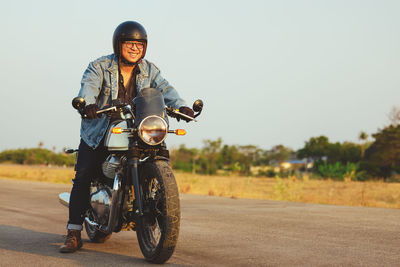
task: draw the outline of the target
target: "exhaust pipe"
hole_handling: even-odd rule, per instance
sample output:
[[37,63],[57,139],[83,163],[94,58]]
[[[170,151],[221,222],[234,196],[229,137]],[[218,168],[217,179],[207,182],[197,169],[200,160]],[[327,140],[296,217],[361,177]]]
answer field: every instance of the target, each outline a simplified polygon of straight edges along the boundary
[[100,229],[100,225],[95,222],[92,221],[92,219],[91,221],[89,217],[85,217],[85,221],[90,225],[93,227],[98,228],[96,229]]
[[64,192],[62,193],[60,193],[59,196],[59,202],[63,205],[67,207],[69,207],[70,195],[70,193]]

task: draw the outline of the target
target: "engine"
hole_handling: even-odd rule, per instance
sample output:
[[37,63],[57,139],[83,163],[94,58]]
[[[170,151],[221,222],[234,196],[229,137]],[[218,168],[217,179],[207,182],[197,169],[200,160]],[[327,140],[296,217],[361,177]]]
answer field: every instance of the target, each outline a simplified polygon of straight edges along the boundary
[[91,205],[97,216],[97,222],[101,224],[106,225],[108,222],[110,211],[111,202],[112,196],[111,191],[107,186],[101,187],[100,185],[95,192],[91,194],[91,202],[90,200]]
[[[107,225],[109,219],[112,202],[112,190],[108,185],[97,184],[91,188],[91,195],[90,202],[93,209],[95,213],[97,218],[95,218],[96,222],[103,225]],[[118,155],[112,154],[107,157],[107,158],[102,165],[102,168],[104,176],[110,179],[114,180],[116,174],[120,170],[121,164],[121,159]],[[112,186],[111,180],[108,180],[111,182],[110,186]]]
[[121,165],[121,160],[119,156],[112,154],[110,155],[109,155],[102,165],[102,169],[105,176],[111,179],[114,179],[115,177],[115,173],[117,173]]

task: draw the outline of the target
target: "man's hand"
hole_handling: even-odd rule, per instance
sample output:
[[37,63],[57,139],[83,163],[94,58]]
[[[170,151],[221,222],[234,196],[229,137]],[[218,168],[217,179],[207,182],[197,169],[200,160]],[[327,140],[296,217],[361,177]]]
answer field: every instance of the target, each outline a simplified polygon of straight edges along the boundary
[[[184,114],[193,118],[194,116],[194,112],[191,108],[184,106],[183,106],[179,108],[179,112],[180,112]],[[180,117],[179,119],[178,117],[178,122],[180,118],[181,119],[182,119],[186,121],[187,122],[191,121],[191,120],[184,117]]]
[[91,105],[87,105],[84,109],[84,111],[87,116],[87,118],[91,120],[92,119],[94,119],[99,116],[98,115],[96,112],[98,111],[98,108],[96,104],[89,104]]

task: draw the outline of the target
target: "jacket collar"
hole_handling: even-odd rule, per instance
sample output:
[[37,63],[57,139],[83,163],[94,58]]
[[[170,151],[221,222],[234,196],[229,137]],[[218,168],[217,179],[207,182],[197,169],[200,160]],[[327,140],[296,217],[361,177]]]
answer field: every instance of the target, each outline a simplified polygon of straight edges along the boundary
[[110,64],[108,66],[107,71],[108,71],[113,74],[117,74],[118,72],[118,62],[117,57],[113,54],[111,55],[110,56]]
[[[107,69],[110,73],[117,74],[118,72],[118,59],[113,53],[111,56],[111,61]],[[142,75],[146,77],[148,76],[147,64],[148,64],[146,60],[141,60],[140,64],[139,62],[140,75]]]
[[148,68],[147,64],[148,65],[147,61],[143,59],[138,65],[140,70],[140,74],[138,75],[141,75],[145,77],[148,77],[149,76],[148,72]]

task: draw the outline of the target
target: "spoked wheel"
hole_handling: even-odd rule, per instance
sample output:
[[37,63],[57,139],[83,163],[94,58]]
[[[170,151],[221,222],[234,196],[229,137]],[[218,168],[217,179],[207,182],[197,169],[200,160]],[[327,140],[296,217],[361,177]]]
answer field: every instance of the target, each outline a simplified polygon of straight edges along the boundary
[[[112,233],[108,234],[106,234],[96,229],[96,228],[85,221],[84,220],[85,228],[86,232],[90,240],[95,243],[103,243],[110,238]],[[93,210],[89,210],[88,212],[88,216],[93,222],[94,220],[94,212]]]
[[157,161],[143,164],[139,169],[139,174],[141,185],[143,200],[143,211],[144,215],[137,221],[137,236],[140,247],[143,254],[148,261],[155,263],[164,263],[170,258],[174,251],[178,238],[180,223],[180,209],[178,188],[173,173],[169,164],[165,161]]

